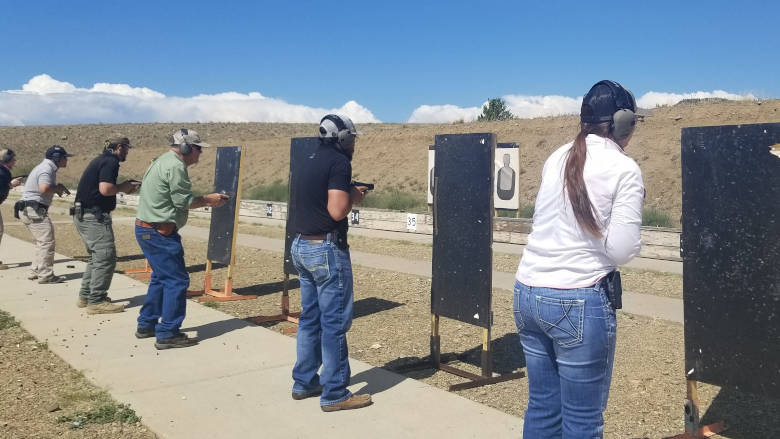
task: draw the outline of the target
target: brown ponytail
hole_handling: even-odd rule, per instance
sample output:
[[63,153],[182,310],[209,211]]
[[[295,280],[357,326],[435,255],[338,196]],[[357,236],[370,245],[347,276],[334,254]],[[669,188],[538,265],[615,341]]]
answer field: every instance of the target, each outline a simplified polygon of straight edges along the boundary
[[594,209],[588,195],[584,180],[583,173],[587,152],[586,138],[588,134],[595,134],[606,138],[609,134],[609,123],[592,124],[582,123],[580,131],[576,137],[570,150],[568,151],[564,170],[564,183],[565,191],[569,198],[575,218],[581,227],[595,237],[602,238],[600,226],[594,214]]

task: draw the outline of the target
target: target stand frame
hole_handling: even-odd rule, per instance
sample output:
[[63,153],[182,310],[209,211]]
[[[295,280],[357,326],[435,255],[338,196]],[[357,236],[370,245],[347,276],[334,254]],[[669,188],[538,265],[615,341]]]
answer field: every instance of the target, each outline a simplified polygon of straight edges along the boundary
[[296,327],[282,329],[282,333],[287,334],[291,334],[297,332],[297,327],[301,312],[290,312],[289,293],[289,287],[290,275],[285,272],[283,283],[283,289],[281,299],[281,310],[280,314],[250,317],[245,319],[256,324],[287,321],[286,322],[294,323]]
[[395,368],[394,371],[400,373],[433,368],[470,380],[466,382],[450,385],[448,390],[456,391],[474,388],[526,377],[525,373],[521,371],[498,375],[494,374],[492,369],[491,328],[483,328],[481,359],[481,375],[452,366],[451,363],[459,362],[464,355],[447,355],[446,360],[441,353],[441,337],[439,329],[441,315],[431,314],[430,356],[420,361]]

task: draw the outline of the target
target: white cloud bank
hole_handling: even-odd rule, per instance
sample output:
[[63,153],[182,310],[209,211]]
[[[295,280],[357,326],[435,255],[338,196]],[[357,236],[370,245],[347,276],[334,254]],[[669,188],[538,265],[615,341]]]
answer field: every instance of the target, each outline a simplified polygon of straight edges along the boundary
[[79,88],[70,83],[58,81],[45,73],[32,78],[18,90],[0,91],[0,125],[39,125],[87,123],[168,122],[294,122],[317,123],[325,113],[339,113],[347,115],[357,123],[373,123],[380,122],[370,110],[353,101],[349,101],[339,108],[326,109],[288,103],[283,100],[266,97],[255,91],[247,94],[233,92],[187,97],[170,97],[149,88],[135,87],[125,84],[97,83],[90,88]]
[[[575,114],[579,113],[583,96],[575,98],[555,95],[545,96],[506,95],[502,97],[511,112],[516,116],[522,118],[529,118]],[[460,107],[453,105],[422,105],[414,110],[407,121],[411,123],[449,123],[459,121],[474,121],[482,111],[482,107],[487,104],[487,100],[477,107]],[[640,108],[654,108],[665,105],[673,105],[685,99],[719,98],[733,100],[753,100],[757,98],[752,94],[741,95],[718,90],[710,92],[701,91],[680,94],[649,91],[636,100]]]

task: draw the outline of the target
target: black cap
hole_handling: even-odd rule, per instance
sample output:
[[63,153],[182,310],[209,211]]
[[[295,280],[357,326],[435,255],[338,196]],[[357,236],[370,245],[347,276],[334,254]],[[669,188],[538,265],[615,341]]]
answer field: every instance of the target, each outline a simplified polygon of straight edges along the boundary
[[46,150],[45,157],[46,159],[55,160],[59,160],[65,157],[72,157],[73,155],[66,152],[65,148],[59,145],[53,145]]
[[636,102],[632,93],[615,81],[603,80],[595,84],[585,96],[582,101],[581,114],[581,122],[588,123],[599,123],[612,121],[614,115],[618,110],[627,109],[636,112]]

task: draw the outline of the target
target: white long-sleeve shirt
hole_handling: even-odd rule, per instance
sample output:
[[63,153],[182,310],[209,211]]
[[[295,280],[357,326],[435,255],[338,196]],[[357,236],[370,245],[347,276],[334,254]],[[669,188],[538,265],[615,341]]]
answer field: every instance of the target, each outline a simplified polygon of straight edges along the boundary
[[591,286],[619,265],[625,264],[639,253],[641,246],[640,230],[642,215],[642,206],[645,192],[640,168],[616,143],[609,139],[591,134],[586,137],[587,153],[583,175],[589,198],[594,208],[594,213],[602,234],[602,238],[595,237],[582,228],[575,218],[568,195],[564,196],[565,190],[563,175],[567,154],[574,142],[561,146],[546,161],[543,169],[541,185],[536,200],[532,231],[529,237],[516,273],[516,279],[525,285],[567,289]]

